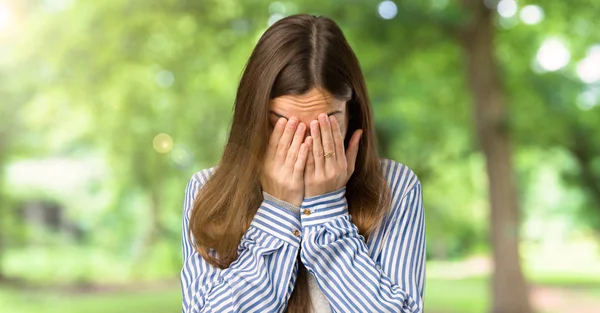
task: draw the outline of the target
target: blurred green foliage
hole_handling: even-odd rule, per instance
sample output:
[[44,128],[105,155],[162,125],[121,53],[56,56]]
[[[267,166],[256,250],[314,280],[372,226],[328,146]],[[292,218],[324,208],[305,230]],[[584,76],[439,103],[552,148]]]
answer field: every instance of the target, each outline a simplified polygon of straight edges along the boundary
[[[244,1],[226,0],[102,1],[0,0],[0,276],[15,277],[42,284],[68,284],[137,283],[177,277],[180,265],[181,214],[184,187],[192,173],[217,163],[229,128],[237,82],[254,44],[270,23],[283,16],[302,12],[327,15],[339,23],[362,64],[373,106],[382,155],[409,165],[419,176],[424,186],[429,258],[437,261],[489,254],[487,184],[483,157],[477,146],[464,70],[464,54],[452,29],[468,19],[456,0],[396,1],[397,13],[390,21],[378,16],[379,1]],[[536,2],[519,0],[516,13],[508,17],[497,16],[496,53],[510,110],[509,116],[523,217],[523,254],[529,272],[542,262],[548,270],[569,274],[569,267],[580,267],[600,276],[597,266],[600,225],[600,81],[582,82],[578,67],[600,41],[594,22],[600,20],[600,3],[594,0],[556,1],[538,3],[543,10],[542,20],[535,25],[523,22],[523,8]],[[459,286],[441,282],[428,287],[427,303],[444,308],[444,304],[464,299],[477,311],[486,306],[480,281]],[[62,213],[59,231],[43,227],[24,217],[25,208],[39,202],[57,205]],[[557,71],[546,70],[539,64],[560,59],[561,55],[540,56],[541,47],[551,38],[561,39],[569,53],[569,63]],[[111,297],[106,301],[129,311],[123,303],[135,300],[163,313],[177,301],[175,292],[141,299]],[[83,308],[100,299],[80,300]],[[4,300],[13,298],[9,290]]]

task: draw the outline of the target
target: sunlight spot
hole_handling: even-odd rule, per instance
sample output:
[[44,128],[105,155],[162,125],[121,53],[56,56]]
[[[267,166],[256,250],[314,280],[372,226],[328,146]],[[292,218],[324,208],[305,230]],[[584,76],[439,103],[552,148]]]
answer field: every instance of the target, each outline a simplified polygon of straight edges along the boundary
[[21,159],[8,164],[6,171],[6,181],[11,183],[11,188],[28,190],[29,193],[42,190],[56,194],[63,194],[84,188],[92,181],[103,178],[108,173],[104,158],[96,157],[83,156],[77,158],[57,157],[38,159]]
[[484,0],[484,2],[485,6],[492,10],[497,8],[497,7],[499,0]]
[[285,15],[286,13],[286,8],[284,4],[280,2],[274,2],[269,5],[269,12],[272,16],[274,14],[278,14]]
[[517,11],[517,5],[515,1],[513,0],[503,0],[498,3],[497,8],[499,15],[505,18],[509,18],[515,15]]
[[0,31],[1,31],[8,27],[8,26],[11,21],[11,13],[8,7],[0,2]]
[[166,88],[171,87],[175,80],[173,73],[167,70],[162,70],[157,73],[156,77],[156,81],[158,85],[164,88]]
[[173,139],[168,134],[162,133],[158,133],[154,138],[153,142],[153,146],[156,151],[160,153],[168,153],[173,147]]
[[540,23],[543,19],[544,17],[544,13],[541,7],[536,5],[528,5],[524,7],[523,7],[520,12],[520,18],[523,23],[527,24],[532,25]]
[[431,0],[431,4],[434,9],[441,10],[445,9],[448,5],[449,0]]
[[51,13],[58,13],[72,8],[74,4],[75,0],[45,0],[43,4],[43,7],[46,12]]
[[591,90],[588,90],[583,92],[578,96],[577,100],[577,104],[580,109],[586,111],[591,109],[598,105],[598,98],[596,94]]
[[589,84],[600,81],[600,45],[596,45],[588,49],[586,57],[579,62],[577,64],[576,72],[582,82]]
[[389,20],[395,17],[397,13],[397,7],[395,3],[391,1],[387,0],[389,1],[382,1],[378,6],[378,14],[379,14],[381,18]]
[[193,164],[193,154],[187,146],[181,145],[175,145],[170,153],[170,160],[176,165],[182,168],[185,168]]
[[269,17],[268,24],[270,26],[277,22],[279,20],[285,17],[284,16],[283,14],[276,13],[274,14],[273,14]]
[[565,45],[562,41],[556,38],[552,38],[545,40],[539,49],[536,57],[537,61],[543,70],[548,71],[555,71],[560,69],[568,65],[571,56],[569,51]]

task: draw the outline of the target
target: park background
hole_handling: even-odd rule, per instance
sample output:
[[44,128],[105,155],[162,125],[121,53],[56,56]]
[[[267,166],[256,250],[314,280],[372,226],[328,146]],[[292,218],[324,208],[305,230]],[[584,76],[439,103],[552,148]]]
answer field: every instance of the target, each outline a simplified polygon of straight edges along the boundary
[[194,172],[215,165],[220,157],[230,123],[235,92],[244,65],[260,35],[278,19],[298,12],[329,16],[339,23],[362,64],[373,107],[382,156],[407,164],[418,174],[423,185],[427,227],[427,275],[425,303],[426,312],[510,312],[510,306],[524,312],[600,312],[600,31],[600,2],[595,0],[498,1],[494,0],[299,1],[227,0],[0,0],[0,311],[9,313],[34,312],[180,312],[181,217],[185,185]]

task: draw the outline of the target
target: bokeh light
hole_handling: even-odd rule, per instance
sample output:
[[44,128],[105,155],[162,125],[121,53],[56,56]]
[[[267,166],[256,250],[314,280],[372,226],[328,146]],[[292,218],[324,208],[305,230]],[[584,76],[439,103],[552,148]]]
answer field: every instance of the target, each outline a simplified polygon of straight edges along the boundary
[[269,14],[273,15],[274,14],[286,15],[286,7],[283,3],[279,2],[272,2],[269,6]]
[[600,45],[596,45],[588,49],[586,57],[579,62],[578,62],[576,70],[577,74],[582,82],[590,84],[595,82],[600,81]]
[[175,80],[174,74],[171,72],[167,70],[162,70],[157,73],[156,77],[156,81],[158,85],[164,88],[165,88],[171,87]]
[[43,7],[46,12],[51,13],[58,13],[72,8],[74,4],[75,0],[46,0],[44,1],[43,2]]
[[571,55],[565,44],[561,40],[557,38],[550,38],[545,40],[539,49],[536,56],[536,60],[543,70],[548,71],[555,71],[560,69],[564,67],[569,63]]
[[598,96],[594,90],[587,90],[579,94],[579,95],[577,99],[577,105],[581,110],[585,110],[586,111],[591,109],[598,105]]
[[484,5],[490,9],[492,9],[492,10],[497,8],[497,3],[498,5],[499,0],[484,0]]
[[160,153],[168,153],[173,147],[173,141],[172,137],[165,133],[158,133],[154,138],[153,142],[153,146],[156,151]]
[[431,3],[432,8],[439,10],[441,10],[445,9],[448,5],[449,0],[432,0]]
[[181,168],[187,168],[193,164],[193,154],[190,148],[184,145],[179,144],[174,146],[169,155],[171,162]]
[[397,7],[395,3],[391,1],[384,1],[378,4],[378,13],[382,19],[391,19],[395,17],[397,13]]
[[505,18],[509,18],[515,15],[517,11],[517,3],[513,0],[503,0],[499,2],[497,6],[497,10],[499,15]]
[[279,13],[271,14],[268,20],[268,25],[270,26],[272,25],[279,20],[285,17],[284,15]]
[[541,7],[536,5],[528,5],[524,7],[523,7],[520,12],[520,18],[523,23],[530,25],[538,24],[542,21],[544,17],[544,13]]
[[11,16],[9,8],[4,4],[2,3],[0,3],[0,31],[1,31],[8,27],[9,23],[11,19]]

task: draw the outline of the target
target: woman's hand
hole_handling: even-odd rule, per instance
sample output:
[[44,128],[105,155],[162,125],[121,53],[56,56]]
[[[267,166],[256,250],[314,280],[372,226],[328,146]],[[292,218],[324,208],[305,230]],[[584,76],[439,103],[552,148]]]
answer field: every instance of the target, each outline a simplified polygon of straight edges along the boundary
[[[310,125],[311,136],[307,137],[306,143],[310,149],[304,173],[304,197],[310,197],[320,195],[337,190],[345,186],[354,171],[356,158],[358,153],[359,142],[362,135],[362,130],[356,130],[350,140],[347,151],[345,151],[344,143],[339,124],[334,116],[329,117],[323,113],[318,116],[318,121],[312,121]],[[333,156],[325,157],[324,153],[335,153]]]
[[278,199],[299,207],[304,197],[304,183],[303,178],[308,151],[308,146],[303,142],[306,125],[303,123],[298,123],[298,118],[292,117],[286,122],[286,118],[280,118],[276,124],[270,138],[268,146],[261,178],[262,189],[269,194]]

